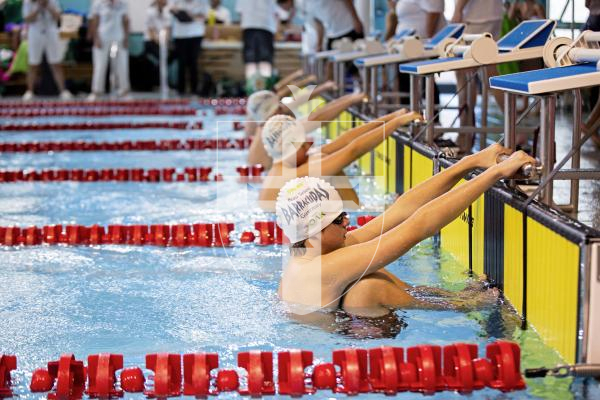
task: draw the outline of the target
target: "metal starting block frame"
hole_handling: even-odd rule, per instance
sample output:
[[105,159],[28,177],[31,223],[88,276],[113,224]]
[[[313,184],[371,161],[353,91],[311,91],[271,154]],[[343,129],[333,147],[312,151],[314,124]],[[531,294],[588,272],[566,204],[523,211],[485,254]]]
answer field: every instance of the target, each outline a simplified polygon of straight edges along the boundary
[[[462,126],[458,128],[449,128],[435,127],[431,122],[435,115],[434,92],[435,81],[434,77],[437,73],[470,69],[478,69],[483,83],[488,81],[486,67],[512,61],[520,61],[538,58],[543,58],[544,46],[549,39],[554,30],[556,22],[551,20],[532,20],[522,22],[496,43],[487,32],[480,35],[465,34],[446,49],[446,56],[441,58],[416,62],[401,64],[399,69],[401,73],[407,73],[411,75],[410,88],[410,106],[413,111],[421,112],[421,80],[425,79],[425,116],[429,123],[425,126],[426,143],[432,146],[436,133],[455,132],[460,134],[471,133],[480,133],[480,146],[485,148],[487,140],[487,133],[503,133],[502,127],[487,127],[488,99],[488,86],[482,84],[481,126]],[[467,112],[474,110],[476,104],[467,104]],[[469,80],[466,86],[475,85],[475,81]]]
[[[398,92],[387,92],[379,90],[380,76],[380,69],[390,65],[396,66],[406,62],[441,57],[444,53],[446,47],[461,36],[465,28],[465,24],[450,24],[437,32],[430,40],[423,40],[414,35],[415,31],[411,29],[406,29],[398,33],[387,45],[387,54],[357,58],[354,63],[359,70],[362,84],[363,92],[369,95],[371,102],[371,110],[364,109],[363,112],[369,111],[377,117],[380,108],[398,108],[400,104],[379,105],[379,99],[398,97],[402,94]],[[368,108],[368,103],[363,106]]]
[[[343,54],[357,52],[380,44],[378,40],[373,38],[359,39],[352,41],[348,38],[343,38],[332,42],[333,49],[319,52],[309,55],[309,62],[312,64],[313,70],[319,82],[323,82],[327,79],[326,72],[326,63],[332,57]],[[338,81],[334,79],[336,83]]]
[[[529,196],[528,203],[539,194],[539,201],[551,207],[556,207],[553,201],[553,180],[570,180],[570,204],[558,206],[564,211],[570,213],[577,213],[579,202],[579,179],[600,180],[600,169],[580,169],[580,149],[584,142],[591,136],[591,132],[582,139],[582,103],[581,88],[600,86],[600,71],[597,64],[600,59],[600,33],[585,31],[573,42],[564,38],[557,38],[549,42],[545,47],[545,60],[550,68],[495,77],[490,78],[490,87],[504,91],[505,117],[505,146],[514,150],[516,146],[516,130],[517,126],[516,95],[532,96],[539,99],[541,105],[540,122],[541,130],[540,134],[541,142],[539,154],[542,165],[538,189]],[[572,91],[574,97],[573,108],[573,126],[571,150],[560,162],[556,163],[555,138],[555,124],[557,94]],[[571,169],[561,169],[570,158],[571,160]]]

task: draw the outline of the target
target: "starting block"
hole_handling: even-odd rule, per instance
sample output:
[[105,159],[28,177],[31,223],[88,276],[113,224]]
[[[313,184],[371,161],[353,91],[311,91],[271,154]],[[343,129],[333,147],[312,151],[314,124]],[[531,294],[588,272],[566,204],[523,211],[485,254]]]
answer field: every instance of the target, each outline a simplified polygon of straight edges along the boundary
[[[579,179],[600,179],[600,169],[580,169],[580,152],[578,151],[585,141],[581,139],[582,125],[582,100],[581,89],[600,85],[600,32],[584,31],[573,41],[566,38],[556,38],[548,42],[543,50],[543,57],[546,64],[550,68],[500,76],[490,78],[490,87],[504,91],[505,113],[505,146],[514,150],[516,146],[516,127],[517,123],[516,102],[516,95],[532,96],[539,99],[541,105],[540,116],[540,139],[539,158],[541,162],[540,185],[529,198],[528,203],[539,194],[539,201],[553,208],[553,179],[571,180],[569,204],[558,206],[568,212],[577,212],[579,201]],[[555,152],[555,120],[557,94],[571,90],[574,96],[573,107],[573,123],[572,148],[564,159],[557,163]],[[561,169],[561,168],[571,157],[571,169]]]
[[[539,58],[543,58],[545,44],[550,38],[557,22],[550,20],[533,20],[522,22],[496,43],[489,33],[475,34],[464,34],[456,41],[445,49],[445,56],[437,59],[400,64],[400,72],[410,74],[411,78],[410,99],[411,110],[421,112],[421,79],[425,78],[425,116],[427,121],[433,121],[435,116],[434,91],[434,76],[439,73],[477,68],[482,76],[483,83],[488,81],[486,67],[507,62],[521,61]],[[482,89],[481,126],[453,128],[434,128],[433,124],[428,124],[426,128],[426,143],[432,145],[436,133],[450,132],[467,133],[481,132],[480,140],[481,148],[486,147],[487,133],[503,133],[503,127],[491,128],[487,126],[488,90],[488,84],[483,84]],[[466,104],[470,113],[474,110],[475,104]]]
[[[369,95],[372,105],[372,112],[376,117],[379,113],[379,98],[399,96],[398,91],[390,92],[379,90],[379,76],[380,68],[390,65],[398,66],[402,63],[418,60],[436,58],[444,55],[445,48],[463,35],[465,24],[450,24],[437,32],[430,40],[424,40],[414,35],[416,31],[407,29],[394,36],[387,44],[387,53],[385,54],[357,58],[354,63],[359,70],[363,87],[363,92]],[[397,108],[397,104],[389,107]]]

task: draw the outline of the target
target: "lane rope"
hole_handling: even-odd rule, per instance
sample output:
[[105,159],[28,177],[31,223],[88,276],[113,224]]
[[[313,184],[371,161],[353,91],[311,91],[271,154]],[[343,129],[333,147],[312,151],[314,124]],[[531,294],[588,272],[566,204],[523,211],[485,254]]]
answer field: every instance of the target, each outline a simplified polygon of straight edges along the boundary
[[36,153],[59,152],[86,151],[182,151],[205,150],[241,150],[249,148],[252,139],[246,138],[240,139],[193,139],[181,140],[177,139],[147,140],[112,142],[72,141],[32,142],[18,142],[0,143],[0,153]]

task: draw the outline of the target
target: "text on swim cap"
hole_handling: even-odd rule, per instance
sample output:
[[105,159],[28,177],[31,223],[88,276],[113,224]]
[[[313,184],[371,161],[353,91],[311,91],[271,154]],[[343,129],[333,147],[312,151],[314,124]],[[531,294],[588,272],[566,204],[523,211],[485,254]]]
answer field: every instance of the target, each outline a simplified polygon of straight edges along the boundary
[[323,189],[318,183],[316,188],[312,189],[302,196],[302,200],[293,201],[285,208],[280,208],[281,213],[282,213],[286,220],[286,224],[288,224],[295,218],[299,218],[302,211],[309,206],[314,203],[324,200],[329,200],[330,196],[327,190]]

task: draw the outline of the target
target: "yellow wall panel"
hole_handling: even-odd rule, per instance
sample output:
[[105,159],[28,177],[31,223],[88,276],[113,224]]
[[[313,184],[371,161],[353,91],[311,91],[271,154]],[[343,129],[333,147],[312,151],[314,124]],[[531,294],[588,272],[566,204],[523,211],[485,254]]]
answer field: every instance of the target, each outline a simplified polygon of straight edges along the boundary
[[387,193],[397,193],[396,182],[397,167],[396,140],[394,139],[387,139],[388,154],[388,158],[387,181]]
[[[463,265],[468,269],[469,261],[469,214],[467,209],[459,217],[443,228],[440,232],[441,248],[449,252]],[[457,185],[457,186],[465,182],[463,179]]]
[[416,151],[412,151],[412,188],[431,177],[433,174],[433,160],[432,160]]
[[579,247],[531,218],[527,218],[527,319],[540,335],[545,343],[558,351],[568,364],[575,362],[576,350],[578,294],[578,285]]
[[379,188],[381,188],[386,193],[387,185],[387,141],[382,143],[375,148],[373,152],[374,162],[374,172],[375,180]]
[[411,187],[410,182],[412,171],[411,156],[412,150],[409,146],[405,145],[403,147],[404,156],[403,177],[403,193],[406,193]]
[[509,205],[504,204],[504,293],[506,297],[517,311],[522,315],[523,289],[523,222],[522,213]]

